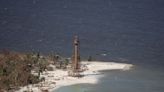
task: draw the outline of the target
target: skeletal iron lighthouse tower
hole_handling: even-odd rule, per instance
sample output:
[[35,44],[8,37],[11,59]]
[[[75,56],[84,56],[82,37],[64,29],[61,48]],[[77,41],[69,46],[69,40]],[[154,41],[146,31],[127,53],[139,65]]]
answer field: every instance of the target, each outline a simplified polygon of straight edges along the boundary
[[78,36],[75,36],[74,41],[74,52],[72,60],[72,67],[74,72],[78,72],[80,68],[80,63],[79,65],[80,60],[79,47],[79,41]]
[[68,71],[68,75],[74,77],[80,77],[81,76],[79,72],[81,71],[80,68],[80,60],[79,47],[79,41],[78,36],[76,36],[74,37],[73,46],[74,48],[72,57],[72,61],[70,70]]

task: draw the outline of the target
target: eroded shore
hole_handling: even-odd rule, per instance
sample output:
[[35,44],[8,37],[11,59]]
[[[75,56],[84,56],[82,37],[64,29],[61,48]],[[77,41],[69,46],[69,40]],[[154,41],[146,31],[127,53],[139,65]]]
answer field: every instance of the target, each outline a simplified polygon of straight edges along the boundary
[[103,74],[98,71],[105,70],[121,70],[125,71],[130,69],[134,66],[131,64],[120,63],[110,62],[93,61],[92,62],[82,61],[81,63],[81,67],[84,68],[85,66],[86,70],[84,72],[80,72],[82,73],[80,74],[84,76],[79,78],[75,77],[72,77],[68,76],[68,71],[66,70],[62,70],[56,69],[54,65],[51,65],[51,68],[52,66],[54,70],[52,71],[46,71],[41,74],[41,77],[44,77],[44,81],[37,84],[25,86],[26,87],[21,87],[21,89],[15,92],[22,92],[26,90],[30,90],[34,92],[42,92],[42,90],[46,90],[50,92],[54,91],[60,87],[65,86],[76,84],[85,83],[96,84],[100,78],[104,76],[104,74]]

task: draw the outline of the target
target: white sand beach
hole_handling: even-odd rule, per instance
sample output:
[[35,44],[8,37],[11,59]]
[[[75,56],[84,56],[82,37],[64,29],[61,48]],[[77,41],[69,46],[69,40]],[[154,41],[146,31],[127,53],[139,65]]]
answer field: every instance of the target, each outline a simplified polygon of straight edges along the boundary
[[42,92],[42,90],[48,90],[48,92],[53,92],[58,88],[64,86],[66,86],[75,84],[86,83],[95,84],[100,80],[98,79],[102,77],[105,75],[101,73],[98,71],[105,70],[121,70],[125,71],[131,69],[131,67],[134,65],[130,64],[121,63],[109,62],[93,61],[92,62],[82,61],[81,64],[82,68],[87,68],[87,70],[83,72],[80,73],[85,76],[83,77],[78,78],[76,77],[72,77],[68,76],[68,71],[64,70],[55,69],[55,66],[53,65],[50,66],[54,68],[54,71],[47,71],[42,73],[41,76],[45,78],[45,81],[40,83],[23,87],[21,87],[21,89],[15,92],[22,92],[28,90],[30,90],[34,92]]

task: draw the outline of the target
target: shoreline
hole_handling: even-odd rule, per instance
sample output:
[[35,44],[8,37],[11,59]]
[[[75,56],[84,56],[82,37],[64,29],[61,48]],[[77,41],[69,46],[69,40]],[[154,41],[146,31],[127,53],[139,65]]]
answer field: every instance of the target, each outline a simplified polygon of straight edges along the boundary
[[21,89],[15,92],[22,92],[26,90],[30,90],[34,92],[43,92],[40,90],[47,90],[49,92],[56,92],[54,91],[61,87],[66,86],[77,84],[86,83],[94,84],[98,83],[99,79],[100,78],[104,76],[105,75],[98,71],[107,70],[124,70],[122,71],[130,70],[133,66],[132,64],[120,63],[110,62],[94,61],[89,62],[87,61],[82,61],[81,63],[82,69],[85,65],[85,68],[88,68],[85,71],[80,73],[80,74],[84,76],[79,78],[75,77],[72,77],[68,76],[68,72],[66,70],[62,70],[56,69],[54,65],[49,65],[55,70],[51,71],[46,71],[41,74],[41,77],[44,77],[45,79],[46,80],[37,84],[30,85],[23,87],[21,87]]

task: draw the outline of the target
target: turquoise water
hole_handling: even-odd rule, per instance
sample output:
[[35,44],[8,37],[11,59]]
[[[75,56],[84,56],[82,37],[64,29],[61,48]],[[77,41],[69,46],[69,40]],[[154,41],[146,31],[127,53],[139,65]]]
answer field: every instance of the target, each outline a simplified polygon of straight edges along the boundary
[[117,70],[111,71],[102,71],[104,72],[106,76],[100,79],[98,84],[79,84],[60,88],[53,92],[163,92],[164,90],[164,79],[163,81],[164,73],[163,74],[161,70],[156,71],[158,70],[149,69],[138,67],[135,68],[129,71],[115,71]]

